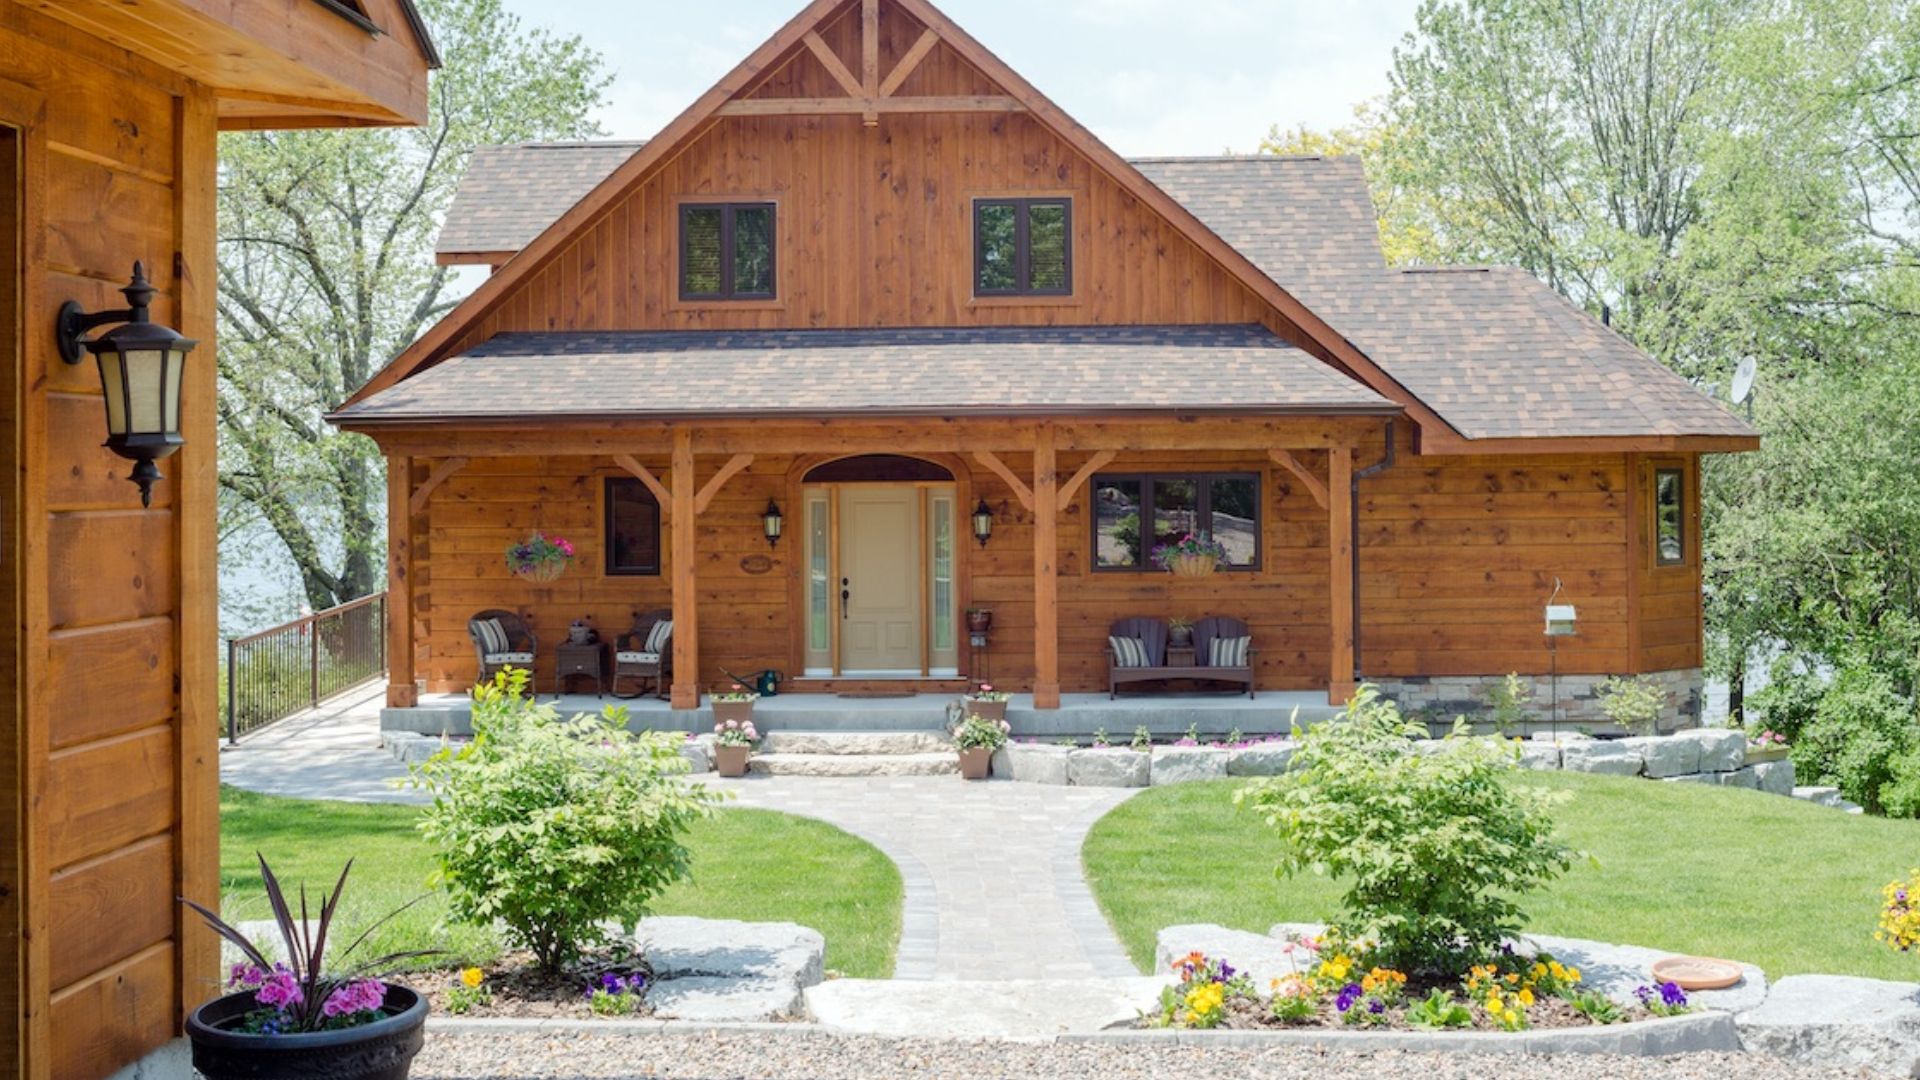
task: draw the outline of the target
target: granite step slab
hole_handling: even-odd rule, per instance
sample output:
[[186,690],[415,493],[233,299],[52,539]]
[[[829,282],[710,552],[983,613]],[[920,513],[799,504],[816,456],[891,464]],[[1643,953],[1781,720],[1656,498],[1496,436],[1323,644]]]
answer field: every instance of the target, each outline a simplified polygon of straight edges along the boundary
[[942,753],[882,754],[865,755],[810,753],[785,753],[757,754],[749,761],[749,771],[757,775],[823,777],[924,776],[956,775],[959,771],[958,754],[950,750]]

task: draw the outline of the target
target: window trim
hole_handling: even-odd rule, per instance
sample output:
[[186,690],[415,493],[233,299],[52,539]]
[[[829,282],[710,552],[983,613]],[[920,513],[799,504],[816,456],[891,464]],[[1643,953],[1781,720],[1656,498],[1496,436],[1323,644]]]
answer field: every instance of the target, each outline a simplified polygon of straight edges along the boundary
[[[715,200],[690,200],[679,203],[677,244],[677,296],[682,303],[770,302],[779,300],[779,209],[776,201],[768,199],[747,199],[737,201]],[[765,292],[741,292],[737,290],[735,278],[736,246],[736,215],[739,210],[763,210],[769,214],[770,249],[768,255],[770,290]],[[687,239],[689,217],[693,212],[717,209],[721,213],[720,267],[720,291],[711,293],[689,291],[687,278],[689,251]]]
[[[978,196],[974,197],[971,221],[973,260],[972,282],[974,299],[999,300],[1029,298],[1067,298],[1075,295],[1075,242],[1073,198],[1069,195],[1040,195],[1036,196]],[[1060,288],[1036,289],[1032,284],[1030,216],[1032,207],[1058,205],[1065,211],[1064,234],[1064,285]],[[981,223],[983,210],[997,206],[1013,207],[1016,213],[1015,237],[1014,286],[1010,289],[987,289],[982,287],[981,276],[984,265],[984,247]]]
[[1157,480],[1192,480],[1196,486],[1196,513],[1204,515],[1210,536],[1212,523],[1212,483],[1221,480],[1245,480],[1254,483],[1254,531],[1255,547],[1252,562],[1244,565],[1220,565],[1217,571],[1225,573],[1258,573],[1264,569],[1264,532],[1266,521],[1266,476],[1262,471],[1225,471],[1110,472],[1097,474],[1088,482],[1087,490],[1090,500],[1104,483],[1136,481],[1141,485],[1142,548],[1140,561],[1134,566],[1102,566],[1099,562],[1100,520],[1097,506],[1090,507],[1088,515],[1090,548],[1087,566],[1095,574],[1165,573],[1152,560],[1153,485]]
[[[659,577],[663,575],[665,558],[664,541],[664,512],[656,495],[636,477],[608,476],[603,478],[603,524],[602,528],[603,568],[605,577]],[[628,567],[616,566],[617,548],[615,541],[615,493],[617,487],[630,484],[654,507],[655,558],[651,567]]]
[[[1691,539],[1688,518],[1688,468],[1682,464],[1656,464],[1653,468],[1649,496],[1651,504],[1650,523],[1652,528],[1651,545],[1654,567],[1658,569],[1683,568],[1691,565]],[[1678,496],[1678,511],[1676,515],[1677,536],[1680,552],[1678,558],[1668,559],[1661,551],[1661,478],[1668,475],[1675,477]]]

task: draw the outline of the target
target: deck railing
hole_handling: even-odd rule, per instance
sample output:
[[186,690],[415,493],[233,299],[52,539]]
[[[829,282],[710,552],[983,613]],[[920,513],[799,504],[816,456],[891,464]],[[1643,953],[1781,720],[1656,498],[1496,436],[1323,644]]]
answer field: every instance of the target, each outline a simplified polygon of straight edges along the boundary
[[383,675],[387,668],[386,645],[387,595],[380,593],[227,643],[226,689],[228,738],[231,742]]

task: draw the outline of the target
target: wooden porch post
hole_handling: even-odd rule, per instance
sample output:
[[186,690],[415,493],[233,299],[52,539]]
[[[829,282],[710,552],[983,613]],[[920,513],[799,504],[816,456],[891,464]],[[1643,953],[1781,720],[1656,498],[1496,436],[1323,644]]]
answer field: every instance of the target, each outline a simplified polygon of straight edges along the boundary
[[1036,434],[1031,511],[1034,527],[1035,677],[1033,689],[1035,709],[1051,710],[1060,708],[1058,577],[1058,488],[1055,431],[1051,424],[1042,424]]
[[418,704],[413,633],[413,555],[411,474],[413,458],[401,455],[389,455],[387,460],[388,478],[388,523],[389,537],[387,618],[389,683],[386,704],[394,708],[410,708]]
[[1345,705],[1355,692],[1355,628],[1353,554],[1356,541],[1353,528],[1353,446],[1335,446],[1329,453],[1330,469],[1327,504],[1329,510],[1330,606],[1331,643],[1329,698],[1330,704]]
[[674,709],[690,710],[698,707],[700,701],[696,555],[694,551],[697,519],[696,503],[697,493],[691,430],[677,427],[674,432],[670,486],[672,539],[671,543],[674,668],[671,697]]

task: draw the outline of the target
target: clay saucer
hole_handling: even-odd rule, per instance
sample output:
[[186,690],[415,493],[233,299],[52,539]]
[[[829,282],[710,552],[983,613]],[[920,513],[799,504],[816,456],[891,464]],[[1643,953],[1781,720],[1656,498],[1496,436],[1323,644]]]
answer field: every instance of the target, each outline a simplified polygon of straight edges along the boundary
[[1742,966],[1730,961],[1700,957],[1673,957],[1654,963],[1651,974],[1656,983],[1672,982],[1685,991],[1695,991],[1724,989],[1740,983],[1744,976]]

